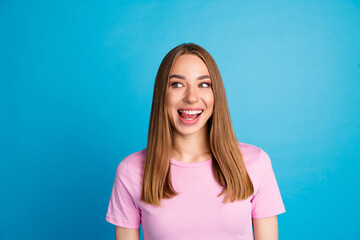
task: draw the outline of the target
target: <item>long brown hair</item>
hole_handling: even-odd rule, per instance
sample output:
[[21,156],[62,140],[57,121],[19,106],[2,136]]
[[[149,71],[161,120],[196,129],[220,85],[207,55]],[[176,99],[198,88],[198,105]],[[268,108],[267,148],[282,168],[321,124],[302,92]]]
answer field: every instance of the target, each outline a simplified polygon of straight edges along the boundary
[[222,202],[226,204],[229,200],[232,202],[248,198],[254,192],[253,185],[246,169],[231,122],[225,91],[220,73],[214,60],[208,52],[197,44],[190,43],[188,44],[182,44],[174,48],[166,55],[161,63],[156,77],[153,95],[145,161],[143,172],[142,193],[141,200],[146,203],[160,206],[162,198],[169,199],[178,194],[174,189],[171,182],[170,167],[170,157],[172,146],[171,131],[171,127],[169,122],[165,104],[170,71],[175,60],[178,56],[186,54],[192,54],[201,58],[206,65],[208,69],[212,83],[211,85],[214,96],[214,105],[213,114],[208,121],[208,129],[209,145],[213,160],[212,169],[216,181],[224,188],[218,197],[225,193],[225,197]]

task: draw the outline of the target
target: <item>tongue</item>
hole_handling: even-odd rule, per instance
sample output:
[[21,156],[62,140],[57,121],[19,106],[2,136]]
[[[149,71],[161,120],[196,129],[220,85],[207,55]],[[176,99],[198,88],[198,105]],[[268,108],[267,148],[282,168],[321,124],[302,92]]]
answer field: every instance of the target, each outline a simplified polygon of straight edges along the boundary
[[194,118],[198,115],[195,114],[195,115],[186,114],[184,111],[180,116],[183,118]]

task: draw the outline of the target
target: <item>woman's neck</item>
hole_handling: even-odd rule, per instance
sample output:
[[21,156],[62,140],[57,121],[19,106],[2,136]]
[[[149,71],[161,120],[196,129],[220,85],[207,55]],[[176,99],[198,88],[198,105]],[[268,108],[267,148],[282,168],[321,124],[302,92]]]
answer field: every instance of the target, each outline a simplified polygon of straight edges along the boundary
[[187,136],[182,135],[174,131],[172,140],[173,146],[172,151],[171,158],[178,161],[187,162],[198,162],[208,160],[211,156],[211,152],[209,147],[209,143],[207,135],[207,130],[203,128],[203,130],[191,135],[185,135]]

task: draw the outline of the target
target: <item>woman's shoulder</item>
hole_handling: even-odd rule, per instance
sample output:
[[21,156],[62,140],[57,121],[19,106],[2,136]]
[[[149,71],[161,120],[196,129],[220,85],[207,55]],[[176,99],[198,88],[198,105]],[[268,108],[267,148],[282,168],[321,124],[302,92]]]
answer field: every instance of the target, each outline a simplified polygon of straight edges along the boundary
[[246,143],[240,142],[239,141],[237,142],[244,161],[246,165],[253,164],[259,165],[262,162],[267,160],[269,161],[270,160],[268,154],[261,148],[257,146]]
[[267,166],[271,166],[270,159],[267,153],[261,148],[257,146],[245,143],[239,142],[238,141],[238,145],[240,149],[245,165],[250,176],[253,182],[257,182],[267,169]]
[[[246,143],[240,142],[239,141],[237,142],[241,152],[244,158],[244,162],[245,160],[245,155],[247,158],[252,157],[260,157],[262,151],[263,151],[260,147]],[[250,159],[246,159],[248,160]]]
[[144,164],[146,153],[146,148],[136,152],[135,152],[125,157],[120,163],[121,165],[123,161],[125,163],[129,166],[129,168],[142,168]]
[[135,152],[123,158],[118,165],[117,170],[117,174],[123,176],[130,176],[128,175],[137,176],[142,176],[142,173],[145,159],[146,149],[144,149],[137,152]]

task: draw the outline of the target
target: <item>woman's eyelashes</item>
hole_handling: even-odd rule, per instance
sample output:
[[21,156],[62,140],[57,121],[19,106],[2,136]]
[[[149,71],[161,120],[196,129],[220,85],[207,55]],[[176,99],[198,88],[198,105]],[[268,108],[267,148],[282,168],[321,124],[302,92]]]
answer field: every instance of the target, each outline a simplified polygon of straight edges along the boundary
[[172,87],[177,88],[181,87],[183,85],[179,82],[173,82],[171,85]]
[[[203,82],[199,84],[199,87],[203,88],[207,88],[211,86],[211,83],[205,82]],[[171,86],[174,88],[178,88],[183,86],[183,84],[179,82],[175,82],[171,83]]]
[[211,86],[211,84],[207,82],[202,82],[204,83],[200,83],[200,87],[201,86],[206,88]]

